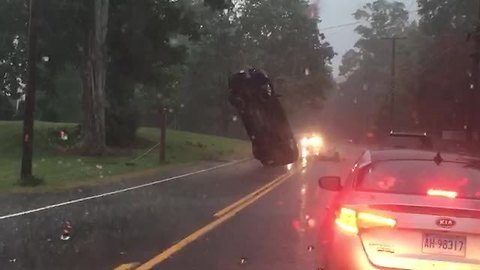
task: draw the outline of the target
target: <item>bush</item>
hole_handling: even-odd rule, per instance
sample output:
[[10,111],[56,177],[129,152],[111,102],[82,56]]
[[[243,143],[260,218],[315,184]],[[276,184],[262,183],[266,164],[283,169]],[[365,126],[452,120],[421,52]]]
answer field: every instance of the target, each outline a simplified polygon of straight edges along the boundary
[[126,106],[113,106],[107,109],[106,114],[106,142],[108,146],[117,147],[126,147],[130,146],[134,143],[136,136],[136,131],[138,127],[139,123],[138,119],[139,115],[137,108],[133,105]]

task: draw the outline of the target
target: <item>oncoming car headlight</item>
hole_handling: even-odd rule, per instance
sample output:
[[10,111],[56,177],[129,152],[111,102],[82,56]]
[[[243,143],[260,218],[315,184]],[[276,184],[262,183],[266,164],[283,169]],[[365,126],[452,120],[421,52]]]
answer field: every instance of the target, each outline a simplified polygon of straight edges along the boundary
[[321,152],[324,147],[324,141],[322,137],[316,134],[314,135],[307,136],[302,138],[300,142],[302,151],[302,157],[307,157],[311,155],[317,155]]
[[310,142],[311,146],[316,147],[323,147],[323,139],[319,136],[315,136],[310,138]]

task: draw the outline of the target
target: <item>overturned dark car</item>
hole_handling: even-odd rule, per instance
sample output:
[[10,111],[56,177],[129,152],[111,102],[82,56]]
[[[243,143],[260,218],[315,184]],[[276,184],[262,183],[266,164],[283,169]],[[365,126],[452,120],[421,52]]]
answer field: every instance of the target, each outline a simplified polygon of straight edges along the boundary
[[242,71],[232,75],[229,81],[229,91],[230,89],[229,101],[237,110],[245,127],[247,133],[252,143],[252,150],[254,157],[260,161],[266,166],[279,166],[293,163],[297,161],[299,157],[299,153],[295,139],[284,111],[275,92],[271,81],[265,72],[257,69],[251,69],[247,71]]

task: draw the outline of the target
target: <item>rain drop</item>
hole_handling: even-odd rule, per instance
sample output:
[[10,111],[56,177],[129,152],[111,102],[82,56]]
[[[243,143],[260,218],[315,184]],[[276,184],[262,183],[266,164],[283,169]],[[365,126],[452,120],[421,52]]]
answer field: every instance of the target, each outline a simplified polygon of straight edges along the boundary
[[98,165],[97,163],[96,168],[100,170],[103,169],[103,166],[99,164]]
[[247,259],[244,257],[243,256],[240,260],[240,264],[242,265],[247,263]]
[[313,245],[309,245],[307,248],[308,251],[310,252],[314,250],[314,246]]
[[11,263],[15,263],[16,262],[16,258],[13,258],[8,261]]
[[316,224],[316,221],[313,219],[309,219],[308,221],[308,225],[310,228],[314,228]]

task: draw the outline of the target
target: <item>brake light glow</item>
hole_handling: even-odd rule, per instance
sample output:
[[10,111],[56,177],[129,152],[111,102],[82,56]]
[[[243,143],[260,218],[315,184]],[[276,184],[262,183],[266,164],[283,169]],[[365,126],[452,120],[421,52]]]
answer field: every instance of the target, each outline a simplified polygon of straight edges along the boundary
[[442,190],[436,189],[430,189],[427,191],[427,195],[430,196],[435,196],[451,198],[453,199],[457,197],[457,192],[453,191]]
[[356,211],[348,208],[341,208],[340,211],[339,215],[335,221],[335,222],[339,227],[345,231],[355,234],[359,233],[358,232],[358,228],[356,222]]
[[384,217],[376,214],[364,212],[358,212],[352,209],[348,208],[341,208],[338,216],[335,221],[336,225],[341,229],[347,232],[354,234],[358,234],[360,229],[365,229],[379,227],[388,227],[392,228],[396,226],[397,223],[396,220],[388,217]]
[[391,218],[379,216],[374,214],[362,212],[358,214],[358,221],[366,225],[380,226],[391,227],[395,227],[396,225],[396,220]]

